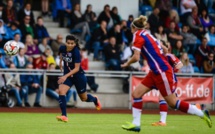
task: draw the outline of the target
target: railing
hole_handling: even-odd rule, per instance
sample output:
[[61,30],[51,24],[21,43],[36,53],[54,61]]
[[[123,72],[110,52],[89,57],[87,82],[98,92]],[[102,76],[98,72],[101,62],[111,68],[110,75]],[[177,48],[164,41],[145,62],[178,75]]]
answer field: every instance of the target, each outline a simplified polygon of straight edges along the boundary
[[[17,74],[34,75],[43,75],[43,97],[45,97],[46,85],[46,77],[47,75],[60,76],[64,74],[59,70],[51,70],[53,71],[38,69],[1,69],[0,67],[0,73],[7,74]],[[130,91],[131,91],[131,87],[132,83],[131,79],[133,75],[137,76],[142,77],[146,75],[146,73],[142,72],[138,72],[132,71],[134,72],[128,71],[98,71],[91,70],[87,71],[84,72],[86,72],[86,76],[104,77],[119,78],[130,78],[130,82],[129,83],[130,87]],[[214,79],[214,75],[212,74],[203,74],[199,73],[189,74],[182,73],[178,73],[175,75],[182,77],[213,77],[213,81]],[[129,101],[131,102],[131,92],[129,92],[128,97],[129,97]],[[130,102],[129,104],[129,108],[131,108],[131,104]],[[215,96],[214,96],[213,97],[213,104],[214,102],[214,100]],[[214,110],[214,105],[213,106],[212,106]],[[214,89],[212,90],[214,91]],[[213,96],[214,94],[213,92]],[[44,98],[43,100],[45,100]]]

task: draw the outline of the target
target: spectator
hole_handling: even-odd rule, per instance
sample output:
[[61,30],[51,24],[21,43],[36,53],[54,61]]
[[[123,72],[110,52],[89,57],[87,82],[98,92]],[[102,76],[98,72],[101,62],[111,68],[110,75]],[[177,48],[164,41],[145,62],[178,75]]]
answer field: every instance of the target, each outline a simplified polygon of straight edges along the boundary
[[26,49],[26,55],[36,57],[34,56],[38,56],[40,53],[38,46],[35,44],[34,45],[33,39],[31,35],[32,34],[28,34],[27,36],[26,34],[26,39],[25,43]]
[[6,24],[9,24],[11,22],[17,22],[15,23],[19,24],[17,20],[17,12],[15,8],[13,6],[13,0],[7,0],[7,6],[4,7],[2,14],[2,18]]
[[175,22],[176,27],[175,25],[175,31],[179,32],[179,25],[178,24],[180,20],[179,21],[179,16],[176,10],[172,9],[171,11],[170,9],[169,15],[170,16],[166,17],[165,24],[165,28],[169,28],[170,26],[170,24],[172,21]]
[[[88,61],[86,49],[82,49],[81,52],[81,66],[83,70],[89,70]],[[99,86],[99,85],[95,83],[95,77],[93,76],[86,76],[87,78],[87,83],[91,89],[92,90],[95,92],[97,92],[97,90]]]
[[20,49],[21,48],[25,48],[25,45],[20,41],[21,39],[21,37],[19,33],[16,33],[14,36],[14,42],[15,40],[18,44]]
[[182,24],[186,24],[187,23],[187,19],[188,17],[191,13],[193,8],[196,7],[196,4],[194,0],[181,0],[180,4],[181,18],[182,19],[180,19]]
[[52,51],[50,46],[48,44],[47,38],[43,38],[41,43],[38,45],[40,46],[38,46],[41,53],[44,53],[46,49],[50,49],[51,53],[51,55],[53,55],[53,51]]
[[44,22],[42,17],[38,17],[37,19],[37,23],[35,27],[35,30],[36,36],[39,42],[41,42],[43,38],[47,38],[48,43],[50,41],[50,37],[48,32],[45,26],[44,27]]
[[9,59],[5,53],[3,49],[0,48],[0,68],[8,68],[8,67],[11,63]]
[[212,9],[212,8],[214,1],[212,0],[203,0],[205,5],[207,8],[208,9]]
[[33,66],[34,69],[48,69],[47,55],[44,53],[43,52],[40,56],[40,57],[34,59]]
[[179,71],[179,72],[184,73],[194,73],[194,70],[192,65],[189,60],[188,55],[185,51],[184,54],[183,52],[180,59],[183,65],[183,66]]
[[167,28],[167,33],[168,41],[170,42],[171,46],[171,47],[175,47],[176,44],[178,40],[183,40],[183,38],[178,31],[175,31],[175,22],[172,21],[170,24],[170,28],[168,30]]
[[92,5],[90,4],[88,4],[84,14],[84,20],[87,21],[90,28],[90,30],[94,30],[96,28],[97,24],[97,20],[95,12],[92,11]]
[[[30,25],[30,18],[31,20],[30,16],[26,15],[28,16],[25,16],[24,21],[25,22],[20,24],[20,29],[22,33],[22,39],[23,43],[26,39],[25,37],[28,37],[25,35],[30,34],[33,38],[34,39],[37,39],[37,36],[35,28],[33,25]],[[36,43],[38,42],[35,40],[35,44]]]
[[19,28],[18,30],[18,26],[15,22],[11,22],[9,29],[8,27],[9,40],[14,40],[14,38],[15,34],[19,34],[21,37],[21,32]]
[[[22,84],[23,89],[26,93],[30,93],[29,94],[37,92],[36,93],[36,99],[35,97],[34,107],[43,107],[40,104],[40,100],[42,92],[42,86],[41,88],[40,83],[38,77],[34,75],[22,75],[20,76],[21,82],[21,86]],[[28,64],[27,67],[27,69],[33,69],[33,65],[32,64]],[[27,96],[24,98],[25,102],[28,102],[28,96]]]
[[186,53],[186,50],[183,46],[181,41],[179,39],[176,43],[175,47],[173,47],[172,52],[176,57],[180,58],[185,51]]
[[197,47],[197,37],[193,34],[189,32],[189,26],[187,25],[183,25],[182,30],[180,34],[182,35],[183,39],[183,43],[182,43],[185,47],[187,51],[188,52],[192,52],[190,53],[194,54]]
[[[21,107],[22,107],[22,101],[20,93],[21,94],[24,96],[28,95],[26,93],[22,91],[22,89],[20,81],[20,75],[18,74],[5,74],[6,84],[6,85],[10,85],[11,87],[11,89],[9,91],[10,94],[14,94],[17,101],[17,102],[16,106]],[[16,69],[15,65],[14,64],[10,64],[10,69]],[[29,103],[27,102],[25,102],[27,108],[28,106],[29,108]]]
[[192,33],[196,36],[197,36],[198,39],[202,39],[203,35],[204,37],[205,31],[202,26],[198,16],[198,8],[196,7],[195,6],[192,10],[191,16],[190,14],[187,19],[187,23],[189,26]]
[[48,10],[49,4],[49,0],[42,0],[41,3],[42,10],[42,14],[43,16],[48,15],[49,9]]
[[168,0],[157,0],[155,4],[155,7],[159,8],[160,12],[160,14],[159,15],[161,20],[164,21],[166,20],[166,18],[169,14],[169,12],[172,8],[172,1]]
[[130,28],[127,27],[127,23],[126,20],[122,20],[121,23],[120,28],[121,26],[122,37],[123,43],[126,43],[128,45],[131,43],[133,38],[133,34],[131,32]]
[[[108,37],[110,38],[111,37],[115,37],[116,41],[116,44],[121,46],[123,43],[123,37],[121,29],[120,24],[115,24],[115,26],[108,31]],[[117,47],[119,47],[118,45]]]
[[104,49],[105,58],[105,62],[107,67],[107,69],[114,70],[121,70],[120,63],[120,50],[117,45],[116,42],[116,38],[114,37],[110,37],[109,42],[109,43]]
[[82,31],[81,36],[81,40],[83,41],[85,40],[85,36],[86,34],[90,36],[91,36],[90,29],[88,24],[87,21],[85,21],[83,16],[82,15],[80,11],[80,4],[76,4],[74,8],[74,11],[72,11],[71,16],[71,26],[72,30],[74,30],[81,29]]
[[34,14],[31,8],[31,3],[26,3],[24,7],[25,8],[22,8],[18,13],[18,17],[17,15],[18,19],[18,20],[20,23],[21,24],[25,23],[24,22],[25,16],[30,16],[30,20],[29,23],[32,27],[35,23],[34,16]]
[[46,54],[47,58],[46,57],[48,65],[51,65],[49,64],[54,63],[56,65],[55,59],[54,58],[51,54],[51,49],[47,48],[44,53]]
[[63,42],[63,38],[61,34],[58,34],[56,40],[53,40],[51,44],[51,49],[53,52],[53,56],[56,58],[58,55],[59,48],[61,45],[65,45]]
[[99,15],[97,20],[100,25],[102,22],[103,21],[105,21],[107,25],[107,27],[108,29],[112,27],[114,24],[112,18],[111,19],[110,7],[107,3],[104,7],[104,9]]
[[204,60],[205,59],[206,59],[209,53],[210,51],[211,53],[211,48],[207,45],[208,43],[207,38],[203,37],[202,42],[202,43],[198,48],[196,51],[195,56],[196,61],[196,65],[201,69],[202,68],[202,64]]
[[204,0],[195,0],[196,6],[197,4],[198,12],[198,16],[201,16],[201,14],[203,10],[207,9],[206,4],[205,6]]
[[213,26],[213,22],[212,19],[208,14],[207,10],[205,9],[203,10],[202,10],[201,14],[199,19],[200,19],[201,24],[206,31],[208,31],[208,29],[212,24]]
[[18,54],[17,55],[13,57],[13,62],[16,67],[17,68],[21,68],[22,69],[26,68],[29,63],[28,58],[25,54],[25,49],[24,48],[20,48]]
[[9,36],[9,35],[7,27],[4,23],[4,22],[1,18],[0,20],[0,48],[3,48],[4,44],[4,42],[5,44],[7,40],[8,42]]
[[215,46],[215,25],[211,25],[209,28],[208,32],[205,34],[205,38],[206,37],[208,41],[208,45],[212,48],[213,48],[214,51],[215,49],[214,50]]
[[[57,82],[53,82],[56,81],[58,81],[58,76],[48,75],[47,78],[47,84],[46,95],[57,100],[58,102],[59,98],[59,90],[58,88],[59,86]],[[69,102],[72,94],[72,89],[71,89],[67,91],[66,96],[66,101]],[[55,70],[55,64],[52,64],[52,62],[49,66],[49,70],[50,72]],[[76,106],[77,101],[77,97],[76,97],[77,95],[75,94],[74,96],[75,104]],[[77,92],[73,92],[75,93],[76,93]]]
[[114,25],[122,23],[121,22],[121,18],[118,13],[118,8],[115,6],[114,6],[111,11],[111,13],[110,11],[111,17],[113,20]]
[[127,22],[127,27],[130,28],[131,24],[132,23],[134,19],[133,15],[129,15]]
[[1,0],[0,5],[0,19],[2,19],[3,10],[4,6],[3,2]]
[[213,73],[214,75],[215,71],[215,66],[214,57],[214,53],[212,52],[210,52],[207,57],[208,58],[204,60],[203,65],[204,73]]
[[64,27],[64,20],[65,16],[70,14],[72,9],[71,3],[70,0],[56,0],[55,3],[56,8],[57,12],[57,15],[59,19],[59,25],[60,27]]
[[150,23],[150,30],[153,35],[156,31],[157,33],[158,26],[162,24],[160,19],[159,16],[160,11],[159,8],[154,8],[152,13],[153,14],[149,15],[148,20],[149,25]]
[[[108,38],[107,31],[106,27],[107,25],[106,21],[102,21],[100,25],[101,26],[96,29],[95,30],[92,35],[91,41],[93,50],[94,50],[94,60],[99,60],[99,55],[98,55],[100,50],[103,50],[103,46],[105,46],[108,42]],[[89,49],[91,49],[90,47]]]
[[167,45],[168,41],[167,34],[165,33],[164,28],[161,24],[158,28],[157,32],[155,33],[155,37],[158,39],[164,41]]

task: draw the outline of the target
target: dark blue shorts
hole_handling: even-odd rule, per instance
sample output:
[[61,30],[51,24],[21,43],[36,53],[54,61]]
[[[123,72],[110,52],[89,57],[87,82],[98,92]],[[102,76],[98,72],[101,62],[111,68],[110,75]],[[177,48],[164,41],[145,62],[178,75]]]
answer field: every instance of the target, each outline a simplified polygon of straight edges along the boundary
[[82,94],[82,93],[86,92],[86,87],[87,79],[84,73],[79,73],[81,74],[76,74],[76,75],[72,77],[68,77],[64,82],[63,84],[68,85],[70,87],[74,86],[72,85],[74,84],[76,88],[76,90],[78,94]]

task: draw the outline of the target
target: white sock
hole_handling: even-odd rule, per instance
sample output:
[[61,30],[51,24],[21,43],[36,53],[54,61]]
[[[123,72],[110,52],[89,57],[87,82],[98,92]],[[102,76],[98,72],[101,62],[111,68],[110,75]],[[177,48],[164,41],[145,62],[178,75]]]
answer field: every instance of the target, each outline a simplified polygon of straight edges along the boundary
[[203,114],[202,110],[199,109],[194,105],[189,104],[189,107],[187,113],[196,115],[200,117],[203,117],[204,116],[204,112]]
[[160,112],[160,120],[162,123],[166,123],[167,112]]
[[141,118],[142,111],[143,110],[139,109],[132,107],[132,111],[133,119],[132,124],[137,125],[135,126],[140,126]]

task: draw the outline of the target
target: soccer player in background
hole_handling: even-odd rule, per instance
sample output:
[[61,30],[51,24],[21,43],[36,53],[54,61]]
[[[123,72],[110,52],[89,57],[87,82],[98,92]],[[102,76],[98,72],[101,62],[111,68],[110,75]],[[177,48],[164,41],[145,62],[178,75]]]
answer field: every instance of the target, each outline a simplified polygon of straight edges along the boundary
[[[178,72],[178,71],[182,66],[183,68],[183,65],[181,61],[174,55],[170,53],[168,53],[170,48],[169,44],[167,44],[163,41],[161,39],[161,43],[160,41],[163,51],[164,55],[166,56],[167,60],[172,67],[172,68],[174,72],[174,73]],[[161,94],[160,92],[159,97],[159,104],[160,116],[160,120],[157,122],[152,123],[151,125],[154,126],[165,126],[167,125],[166,122],[168,108],[167,104],[165,100]],[[174,79],[174,85],[176,89],[177,86],[177,79],[175,74],[173,75]]]
[[78,40],[75,36],[71,35],[68,35],[66,38],[66,45],[59,48],[60,62],[59,66],[62,72],[62,60],[64,64],[64,75],[60,77],[59,78],[58,82],[59,86],[59,104],[61,109],[62,115],[56,117],[58,121],[68,122],[68,119],[66,109],[66,96],[65,96],[67,92],[72,86],[74,84],[76,88],[77,92],[79,96],[82,101],[90,102],[94,102],[95,105],[97,110],[101,110],[101,105],[99,100],[98,97],[94,96],[90,95],[92,94],[87,94],[86,90],[86,86],[87,80],[84,72],[80,65],[81,59]]
[[209,112],[206,110],[202,111],[195,106],[188,103],[184,101],[179,100],[176,96],[174,92],[175,89],[173,75],[174,75],[173,70],[171,66],[168,62],[166,57],[164,55],[160,44],[156,38],[144,29],[147,23],[147,17],[141,15],[140,17],[135,19],[131,24],[131,28],[133,35],[133,44],[132,48],[134,52],[133,56],[125,63],[120,66],[122,67],[126,67],[133,63],[139,61],[140,55],[144,57],[147,61],[149,65],[151,70],[146,76],[142,82],[138,85],[132,93],[133,101],[132,109],[133,119],[132,123],[129,123],[125,125],[122,125],[122,128],[127,130],[134,131],[141,131],[140,125],[142,106],[143,106],[142,97],[144,94],[152,90],[151,87],[157,87],[169,106],[174,109],[177,109],[183,112],[191,114],[196,115],[204,119],[209,127],[212,127],[212,122],[210,118]]

